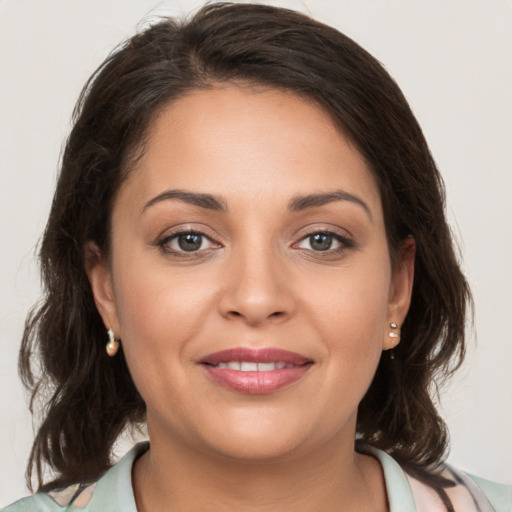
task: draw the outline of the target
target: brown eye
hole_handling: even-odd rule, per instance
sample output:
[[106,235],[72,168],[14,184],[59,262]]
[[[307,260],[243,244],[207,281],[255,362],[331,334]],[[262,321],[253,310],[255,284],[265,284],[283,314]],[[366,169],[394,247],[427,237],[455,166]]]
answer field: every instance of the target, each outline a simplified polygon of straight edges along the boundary
[[203,243],[203,236],[199,234],[195,233],[186,233],[178,235],[177,239],[177,243],[180,249],[184,251],[189,252],[196,251],[200,249]]
[[178,254],[184,255],[184,253],[199,253],[209,249],[218,248],[219,246],[207,236],[201,232],[189,231],[185,231],[175,233],[162,239],[158,244],[165,253]]
[[330,234],[326,233],[316,233],[316,234],[309,236],[309,240],[310,246],[313,250],[318,251],[323,251],[327,250],[331,248],[333,243],[333,238]]
[[343,241],[340,236],[327,232],[318,232],[308,235],[302,239],[298,248],[310,250],[317,252],[327,251],[333,249],[337,249],[341,246],[343,246]]
[[338,233],[327,231],[318,231],[307,235],[303,238],[300,241],[295,247],[304,250],[316,252],[324,252],[330,254],[344,251],[348,249],[356,247],[353,242]]

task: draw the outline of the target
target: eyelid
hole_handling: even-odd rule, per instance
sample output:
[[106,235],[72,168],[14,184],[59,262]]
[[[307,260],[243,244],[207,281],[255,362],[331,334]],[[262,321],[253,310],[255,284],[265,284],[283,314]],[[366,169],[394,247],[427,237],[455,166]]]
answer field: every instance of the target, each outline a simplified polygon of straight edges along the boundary
[[302,237],[317,233],[330,233],[338,235],[343,237],[352,239],[353,235],[350,230],[345,227],[343,227],[337,223],[327,222],[319,220],[317,221],[313,221],[298,228],[293,231],[292,236],[295,238]]
[[208,226],[202,223],[191,222],[187,222],[169,226],[168,226],[159,233],[156,238],[157,242],[180,234],[189,233],[196,233],[204,236],[215,242],[221,244],[217,241],[222,237],[218,233]]

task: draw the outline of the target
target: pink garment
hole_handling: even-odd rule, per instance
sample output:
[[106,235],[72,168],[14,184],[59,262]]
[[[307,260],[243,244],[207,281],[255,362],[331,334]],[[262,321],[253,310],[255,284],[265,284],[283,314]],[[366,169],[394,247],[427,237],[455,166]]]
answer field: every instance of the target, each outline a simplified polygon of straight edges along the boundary
[[[491,512],[494,510],[481,489],[464,473],[449,466],[448,465],[442,475],[456,483],[454,487],[446,488],[445,490],[452,503],[454,511],[473,512]],[[449,512],[436,491],[424,483],[412,477],[406,473],[415,501],[417,512]]]

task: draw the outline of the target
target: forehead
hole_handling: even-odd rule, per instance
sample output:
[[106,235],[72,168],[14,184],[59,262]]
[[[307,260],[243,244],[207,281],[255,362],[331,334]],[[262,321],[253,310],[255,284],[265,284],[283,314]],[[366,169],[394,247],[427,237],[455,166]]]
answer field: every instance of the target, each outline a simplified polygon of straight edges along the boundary
[[364,196],[377,209],[380,205],[380,196],[375,178],[361,154],[335,125],[328,114],[314,102],[287,91],[250,87],[227,86],[206,90],[196,90],[164,107],[150,125],[143,155],[138,161],[129,181],[136,181],[139,193],[147,198],[168,188],[193,190],[220,195],[234,193],[264,200],[280,197],[287,201],[292,195],[338,189]]

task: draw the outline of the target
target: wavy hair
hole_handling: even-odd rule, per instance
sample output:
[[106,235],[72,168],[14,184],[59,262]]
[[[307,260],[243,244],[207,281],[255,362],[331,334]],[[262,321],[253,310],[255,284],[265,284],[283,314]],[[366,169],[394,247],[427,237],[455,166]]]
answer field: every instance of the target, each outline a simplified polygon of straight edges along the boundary
[[[143,148],[147,129],[162,107],[192,90],[216,87],[219,83],[259,85],[290,91],[315,102],[324,109],[365,157],[379,184],[391,257],[396,257],[401,242],[411,234],[416,242],[415,279],[409,313],[402,327],[402,342],[394,351],[394,360],[384,353],[373,381],[359,407],[357,430],[358,446],[369,444],[389,452],[412,474],[441,490],[448,483],[438,475],[447,449],[447,430],[434,405],[437,384],[461,364],[464,354],[465,318],[471,299],[468,285],[459,267],[445,213],[443,183],[420,128],[401,91],[382,65],[359,45],[335,29],[290,10],[262,5],[221,3],[208,5],[187,20],[164,18],[123,43],[102,64],[85,85],[73,114],[74,124],[63,153],[57,187],[39,255],[45,295],[27,318],[19,360],[21,377],[32,394],[31,409],[42,399],[42,421],[34,442],[27,471],[29,484],[35,467],[40,488],[46,490],[72,482],[94,480],[110,466],[113,442],[127,426],[140,424],[145,418],[145,406],[135,387],[122,353],[112,359],[105,354],[106,331],[95,306],[85,270],[84,245],[93,240],[104,254],[109,255],[110,217],[114,196]],[[43,485],[44,465],[55,473],[52,481]]]

